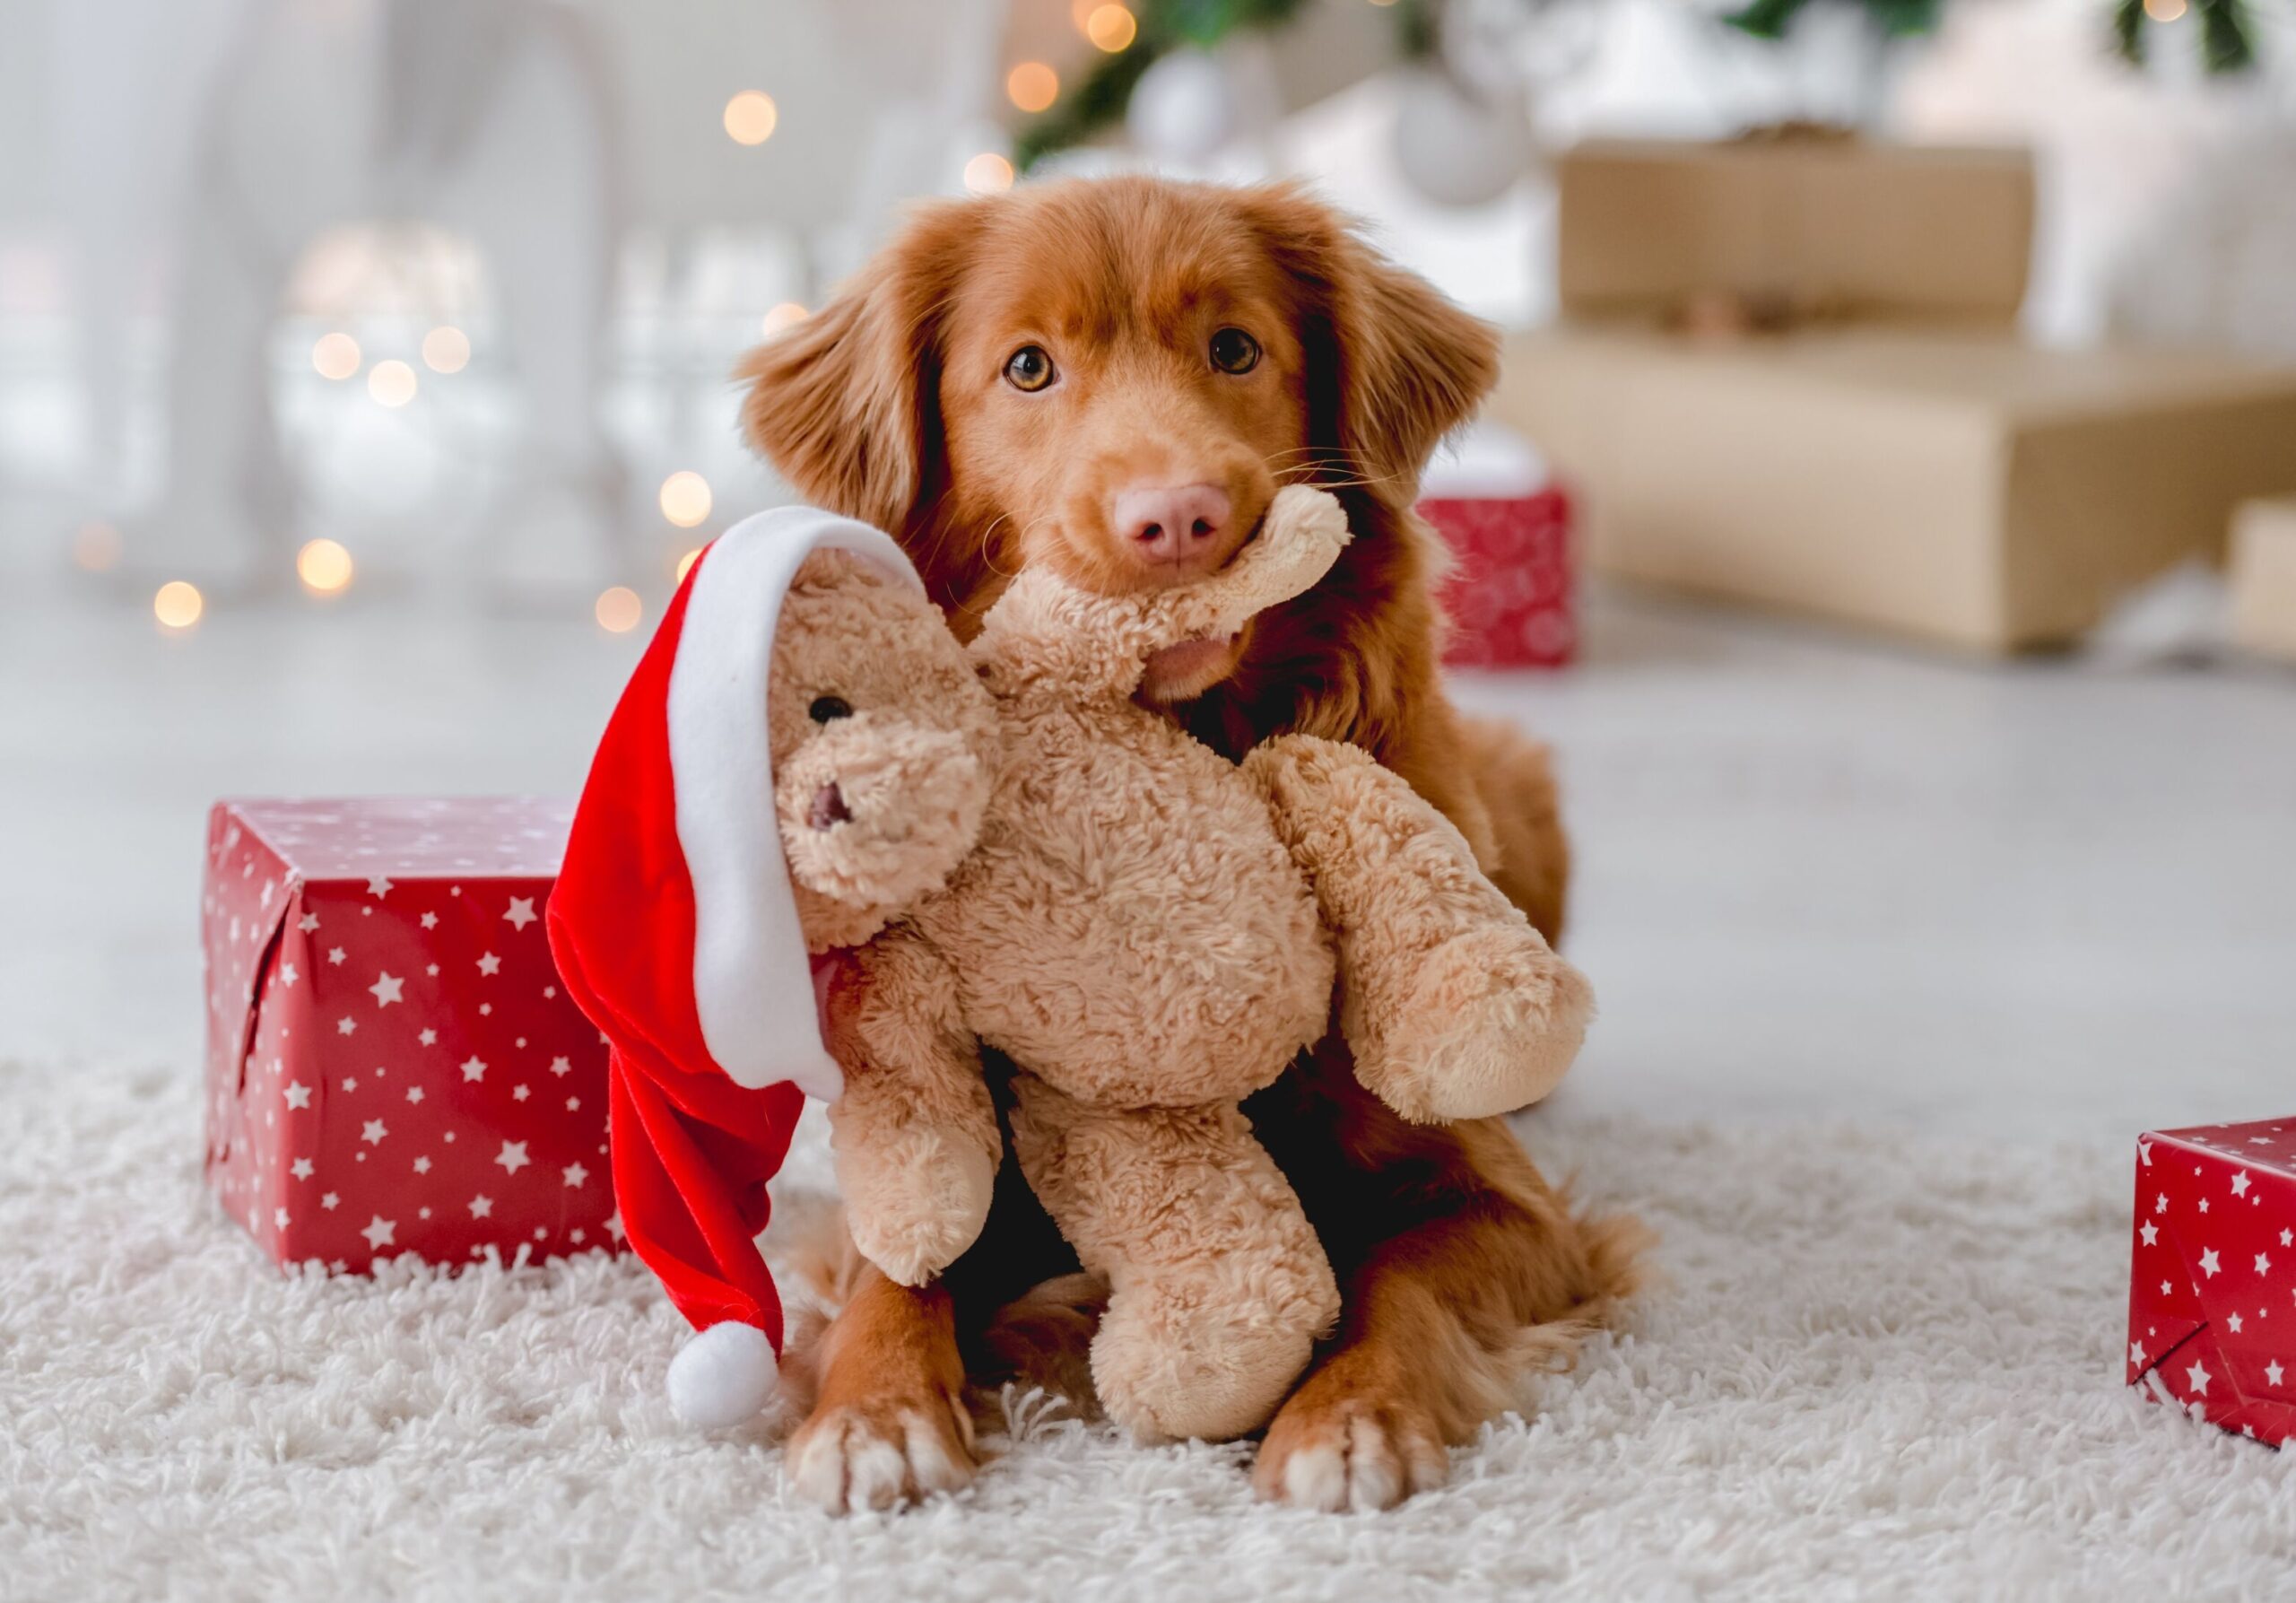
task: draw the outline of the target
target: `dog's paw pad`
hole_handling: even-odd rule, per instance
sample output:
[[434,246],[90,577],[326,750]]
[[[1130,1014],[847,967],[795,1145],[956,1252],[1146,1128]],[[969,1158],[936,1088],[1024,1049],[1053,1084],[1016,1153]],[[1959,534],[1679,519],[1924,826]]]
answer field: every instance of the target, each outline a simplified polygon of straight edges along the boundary
[[877,1403],[826,1409],[808,1420],[788,1444],[785,1463],[791,1485],[800,1497],[832,1513],[881,1512],[932,1494],[959,1491],[970,1482],[978,1465],[961,1414],[952,1402],[935,1401]]
[[1327,1512],[1375,1512],[1393,1507],[1408,1495],[1439,1487],[1448,1478],[1448,1458],[1431,1425],[1395,1411],[1352,1401],[1329,1409],[1288,1409],[1277,1421],[1262,1450],[1255,1478],[1260,1495],[1303,1509]]

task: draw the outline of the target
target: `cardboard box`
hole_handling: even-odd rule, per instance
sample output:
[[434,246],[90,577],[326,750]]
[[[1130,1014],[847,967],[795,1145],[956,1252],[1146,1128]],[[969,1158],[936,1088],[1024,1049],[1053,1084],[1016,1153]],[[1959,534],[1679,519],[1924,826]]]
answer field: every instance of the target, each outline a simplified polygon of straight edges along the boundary
[[620,1246],[607,1155],[605,1047],[559,983],[542,921],[571,814],[567,804],[526,800],[225,801],[211,813],[203,916],[207,989],[207,1180],[225,1208],[273,1259],[356,1272],[406,1252],[435,1263],[555,1255]]
[[1574,147],[1558,163],[1561,303],[1574,317],[1665,317],[1700,295],[1718,293],[1843,318],[1942,319],[2006,325],[2014,321],[2025,293],[2034,212],[2033,161],[2026,151],[1900,146],[1840,137],[1784,136],[1708,144],[1596,140]]
[[2147,1133],[2138,1140],[2126,1381],[2229,1430],[2281,1446],[2296,1437],[2296,1116],[2283,1119]]
[[2166,350],[2046,351],[1999,336],[1877,328],[1833,329],[1700,344],[1649,331],[1557,328],[1513,340],[1493,409],[1546,452],[1579,496],[1587,561],[1594,571],[1866,624],[1966,648],[1997,651],[2076,640],[2126,590],[2188,556],[2221,561],[2231,512],[2242,499],[2296,491],[2296,369]]
[[2296,663],[2296,498],[2248,501],[2236,513],[2228,566],[2231,602],[2231,634],[2237,644],[2249,650]]

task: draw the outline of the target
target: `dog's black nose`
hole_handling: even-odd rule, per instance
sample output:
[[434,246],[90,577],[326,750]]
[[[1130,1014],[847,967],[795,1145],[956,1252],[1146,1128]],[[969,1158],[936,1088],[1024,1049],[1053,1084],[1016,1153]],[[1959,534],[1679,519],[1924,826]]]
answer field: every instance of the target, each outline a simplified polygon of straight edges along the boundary
[[826,830],[839,823],[849,821],[853,816],[838,785],[833,782],[820,786],[813,797],[809,817],[810,825],[816,830]]

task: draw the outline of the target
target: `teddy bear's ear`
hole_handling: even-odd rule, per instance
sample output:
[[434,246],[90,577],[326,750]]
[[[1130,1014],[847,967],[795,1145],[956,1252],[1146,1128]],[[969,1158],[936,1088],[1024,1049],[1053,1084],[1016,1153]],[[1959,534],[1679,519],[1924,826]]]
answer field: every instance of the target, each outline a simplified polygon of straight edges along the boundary
[[822,309],[751,353],[736,369],[735,379],[749,386],[741,417],[745,437],[810,501],[901,536],[917,511],[941,448],[938,405],[940,314],[979,226],[978,204],[960,202],[925,207]]

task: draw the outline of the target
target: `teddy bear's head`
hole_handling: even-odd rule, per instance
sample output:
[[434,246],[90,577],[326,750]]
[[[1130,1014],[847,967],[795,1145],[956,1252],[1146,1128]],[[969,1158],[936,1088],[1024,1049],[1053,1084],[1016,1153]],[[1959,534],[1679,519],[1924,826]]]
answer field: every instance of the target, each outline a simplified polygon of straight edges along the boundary
[[806,557],[781,605],[770,673],[767,711],[779,828],[809,949],[815,953],[865,942],[918,898],[941,886],[975,844],[993,781],[998,739],[993,702],[964,650],[929,601],[876,565],[841,551],[825,550]]

